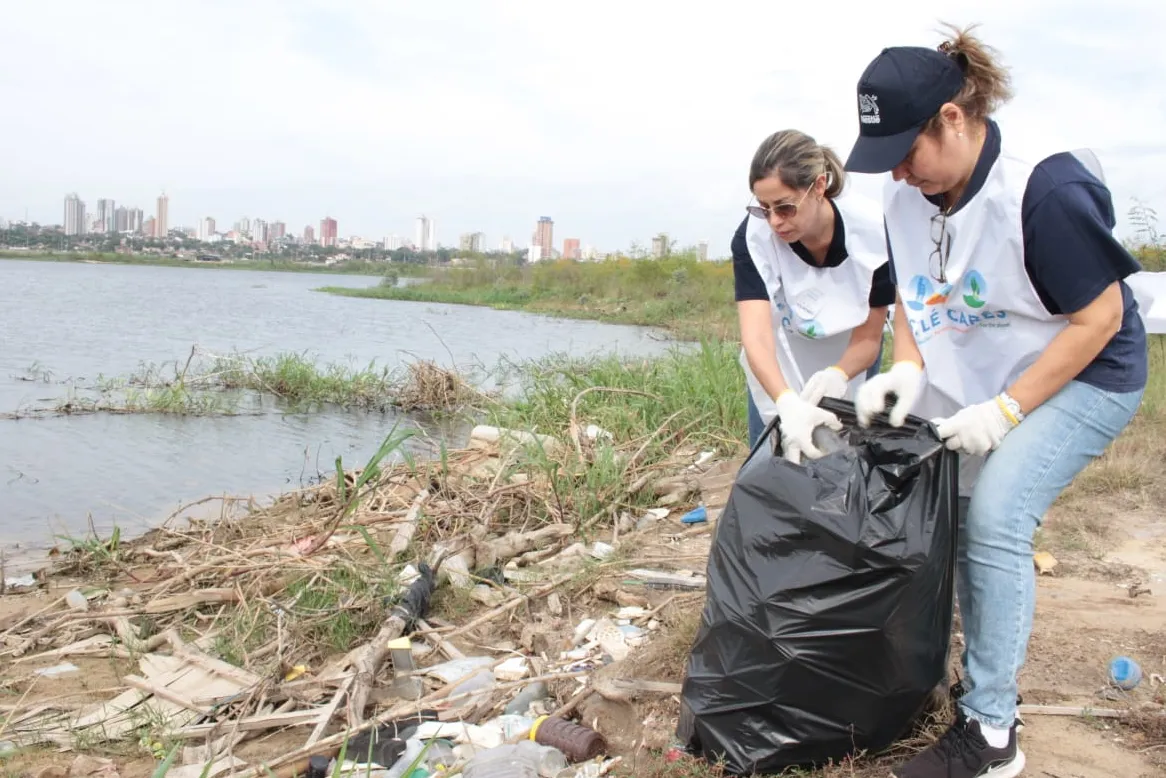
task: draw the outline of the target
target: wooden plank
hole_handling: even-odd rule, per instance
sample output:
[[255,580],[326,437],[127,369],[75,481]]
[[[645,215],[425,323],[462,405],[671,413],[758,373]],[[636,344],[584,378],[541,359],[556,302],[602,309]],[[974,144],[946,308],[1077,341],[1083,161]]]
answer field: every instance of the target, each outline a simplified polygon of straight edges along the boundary
[[173,737],[188,739],[201,738],[213,734],[217,731],[238,729],[240,731],[251,731],[273,729],[291,726],[316,725],[321,714],[319,708],[305,711],[296,711],[244,718],[216,723],[194,725],[168,732]]

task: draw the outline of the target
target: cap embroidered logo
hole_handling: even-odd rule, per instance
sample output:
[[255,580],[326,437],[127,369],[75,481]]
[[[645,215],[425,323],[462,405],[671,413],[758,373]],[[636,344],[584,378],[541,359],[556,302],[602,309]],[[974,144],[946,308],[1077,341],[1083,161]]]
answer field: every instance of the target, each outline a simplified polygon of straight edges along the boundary
[[877,95],[869,94],[859,94],[860,122],[864,124],[877,124],[881,122],[877,100]]

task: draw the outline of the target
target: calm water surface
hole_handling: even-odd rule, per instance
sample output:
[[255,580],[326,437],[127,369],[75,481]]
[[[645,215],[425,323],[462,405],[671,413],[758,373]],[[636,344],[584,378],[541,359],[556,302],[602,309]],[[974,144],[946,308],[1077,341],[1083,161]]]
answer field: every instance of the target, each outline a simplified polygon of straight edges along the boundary
[[[392,367],[422,358],[461,369],[536,358],[552,353],[652,355],[671,346],[652,330],[462,306],[344,298],[311,291],[325,285],[364,287],[376,283],[376,278],[271,272],[50,263],[0,260],[0,413],[55,404],[77,383],[130,375],[144,363],[184,362],[194,345],[213,353],[241,351],[258,355],[301,351],[323,363],[345,361],[361,367],[372,361]],[[212,494],[268,495],[312,481],[341,455],[347,465],[361,465],[396,423],[422,432],[410,445],[426,453],[444,436],[461,446],[468,431],[393,413],[329,412],[312,414],[204,418],[152,415],[106,415],[0,420],[0,548],[10,553],[46,547],[59,535],[84,536],[91,522],[104,535],[116,524],[124,531],[140,531],[185,503]]]

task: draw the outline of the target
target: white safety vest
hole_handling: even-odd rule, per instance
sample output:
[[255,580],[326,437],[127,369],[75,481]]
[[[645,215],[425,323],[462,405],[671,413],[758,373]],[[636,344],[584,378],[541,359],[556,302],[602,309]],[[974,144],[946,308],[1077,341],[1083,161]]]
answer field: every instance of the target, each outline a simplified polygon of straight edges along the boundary
[[1066,316],[1052,315],[1045,309],[1025,269],[1020,206],[1033,166],[1002,150],[981,189],[957,212],[946,219],[946,233],[951,239],[944,284],[938,281],[938,258],[934,258],[931,219],[940,211],[916,188],[889,179],[883,196],[886,221],[900,298],[925,365],[925,384],[912,413],[926,419],[949,416],[965,406],[989,400],[1008,386],[1036,360],[1068,322]]
[[[813,374],[838,363],[849,342],[852,331],[868,319],[873,272],[887,262],[886,245],[881,212],[875,202],[848,193],[834,200],[844,224],[847,259],[837,267],[814,267],[799,258],[788,244],[778,238],[766,220],[754,217],[749,218],[746,229],[746,239],[750,255],[767,289],[771,303],[771,317],[779,367],[788,386],[798,393]],[[776,405],[752,372],[743,348],[739,356],[750,392],[764,423],[768,424],[776,415]],[[865,379],[864,370],[850,382],[846,399],[853,399],[854,393]]]

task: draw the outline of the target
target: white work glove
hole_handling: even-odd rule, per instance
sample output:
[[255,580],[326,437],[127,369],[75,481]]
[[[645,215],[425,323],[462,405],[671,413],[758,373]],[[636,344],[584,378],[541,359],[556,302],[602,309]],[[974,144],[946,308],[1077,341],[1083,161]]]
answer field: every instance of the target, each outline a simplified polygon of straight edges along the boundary
[[903,425],[918,396],[922,381],[922,368],[914,362],[902,361],[894,364],[888,372],[879,374],[868,380],[861,386],[856,394],[855,407],[859,424],[864,427],[868,426],[873,416],[885,410],[887,395],[893,393],[898,397],[889,414],[891,426],[898,427]]
[[812,433],[818,426],[825,426],[837,432],[842,431],[842,424],[835,414],[808,403],[791,390],[786,390],[776,400],[777,414],[780,419],[781,440],[784,458],[795,464],[800,464],[803,455],[811,459],[823,457],[824,453],[812,443]]
[[996,397],[990,400],[966,407],[949,417],[933,420],[940,438],[944,440],[947,449],[956,450],[974,456],[984,456],[997,447],[1003,439],[1016,425],[1006,412],[1000,398]]
[[817,405],[825,397],[835,398],[835,399],[844,397],[848,389],[849,379],[845,372],[837,366],[832,366],[812,374],[800,394],[801,398],[812,405]]

